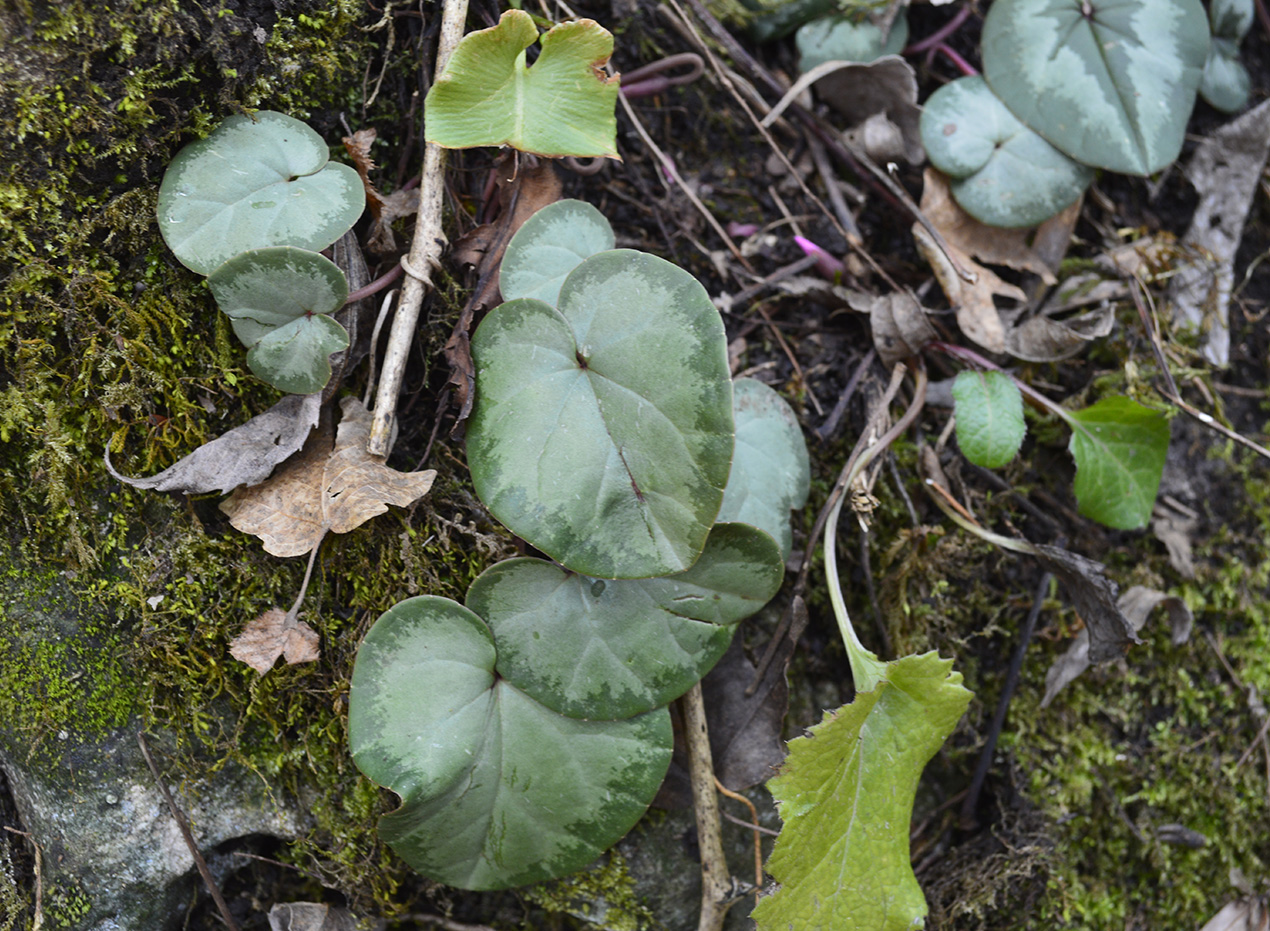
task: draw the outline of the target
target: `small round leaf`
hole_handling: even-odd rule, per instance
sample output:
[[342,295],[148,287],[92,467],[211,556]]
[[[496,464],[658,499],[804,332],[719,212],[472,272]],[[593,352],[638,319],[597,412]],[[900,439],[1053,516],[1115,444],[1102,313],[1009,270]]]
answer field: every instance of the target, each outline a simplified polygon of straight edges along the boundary
[[1222,38],[1214,38],[1199,89],[1201,95],[1211,106],[1225,113],[1235,113],[1247,105],[1251,92],[1251,80],[1247,69],[1238,56],[1238,41]]
[[563,280],[585,259],[600,252],[612,250],[616,244],[612,228],[602,213],[588,203],[578,200],[561,200],[540,209],[527,220],[508,243],[499,271],[500,290],[504,299],[533,298],[555,306]]
[[182,263],[199,274],[208,275],[224,261],[244,251],[267,246],[289,245],[312,250],[325,248],[345,233],[362,214],[365,198],[363,183],[353,168],[329,162],[328,147],[322,138],[304,123],[280,113],[262,110],[253,117],[231,116],[206,138],[185,147],[172,161],[161,183],[157,212],[162,236]]
[[496,651],[490,631],[477,615],[447,598],[415,597],[396,605],[377,620],[360,647],[353,672],[349,709],[350,746],[354,761],[367,777],[401,795],[402,806],[380,819],[380,836],[409,864],[430,879],[470,890],[498,889],[541,881],[576,871],[617,841],[643,814],[669,768],[672,740],[669,713],[665,708],[622,721],[586,722],[556,714],[494,674]]
[[294,394],[311,394],[322,390],[330,380],[331,372],[328,356],[349,347],[348,333],[340,323],[328,316],[315,315],[297,319],[266,334],[249,351],[247,357],[248,367],[261,379],[283,391]]
[[791,510],[805,506],[810,487],[809,457],[801,428],[793,411],[780,395],[764,384],[754,379],[745,378],[734,381],[735,449],[731,471],[718,521],[734,521],[751,525],[771,535],[779,544],[782,561],[789,558],[792,549]]
[[880,29],[867,19],[857,21],[848,15],[833,15],[813,20],[799,28],[795,38],[799,53],[799,69],[804,73],[827,61],[870,62],[887,55],[898,55],[908,42],[909,30],[906,16],[901,13],[896,18],[888,35],[884,37]]
[[922,140],[932,164],[952,178],[950,188],[956,200],[967,212],[985,224],[1001,227],[1026,227],[1038,224],[1074,202],[1093,178],[1093,170],[1072,160],[1012,115],[980,76],[953,80],[930,96],[920,120]]
[[689,274],[654,255],[615,249],[587,258],[568,276],[560,291],[558,310],[540,300],[524,299],[506,302],[488,315],[472,338],[477,397],[467,439],[469,465],[477,493],[503,525],[570,569],[597,578],[642,578],[682,571],[695,563],[718,512],[731,461],[734,425],[722,320],[700,284]]
[[1021,393],[1008,376],[1001,372],[964,370],[954,380],[953,392],[957,441],[964,455],[973,463],[984,468],[999,468],[1010,462],[1018,452],[1026,432]]
[[982,31],[982,54],[986,81],[1015,116],[1076,161],[1127,174],[1147,175],[1164,167],[1177,158],[1208,51],[1209,33],[1207,16],[1198,0],[997,0],[990,6]]
[[503,561],[486,570],[469,588],[467,606],[488,621],[498,644],[497,673],[541,703],[566,716],[590,720],[622,719],[661,706],[683,694],[712,668],[729,644],[735,623],[757,612],[778,591],[784,576],[783,562],[774,541],[766,533],[742,524],[716,524],[701,558],[685,573],[651,579],[603,581],[568,572],[543,560],[525,558]]

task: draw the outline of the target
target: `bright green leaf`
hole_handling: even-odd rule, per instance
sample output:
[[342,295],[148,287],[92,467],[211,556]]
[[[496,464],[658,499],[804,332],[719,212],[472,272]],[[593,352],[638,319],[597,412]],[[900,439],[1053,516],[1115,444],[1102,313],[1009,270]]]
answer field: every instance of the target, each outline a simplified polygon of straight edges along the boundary
[[1020,391],[1009,377],[1002,372],[963,370],[955,379],[953,391],[957,441],[964,455],[973,463],[985,468],[998,468],[1010,462],[1018,452],[1026,431]]
[[614,249],[614,233],[606,218],[594,206],[578,200],[561,200],[540,209],[527,220],[509,242],[499,268],[499,284],[503,299],[533,298],[555,306],[563,281],[574,268],[591,255]]
[[170,164],[160,187],[157,214],[162,235],[181,263],[205,276],[234,255],[260,247],[288,245],[318,251],[333,243],[357,221],[365,205],[363,182],[351,167],[328,162],[329,150],[323,139],[304,123],[277,112],[261,111],[252,116],[231,116],[206,138],[183,148]]
[[532,17],[520,10],[504,11],[497,26],[465,35],[425,99],[425,132],[427,141],[449,148],[507,145],[543,156],[618,157],[615,144],[616,126],[615,109],[620,82],[603,71],[613,49],[613,36],[592,20],[582,19],[559,24],[541,37],[542,51],[531,68],[526,66],[526,48],[539,39]]
[[381,616],[361,644],[353,673],[349,709],[350,746],[355,763],[371,780],[401,795],[402,806],[380,819],[380,835],[410,865],[430,879],[466,889],[497,889],[540,881],[576,871],[617,841],[640,818],[659,787],[670,762],[672,739],[669,712],[664,708],[622,721],[588,722],[557,715],[494,674],[496,650],[491,632],[477,615],[447,598],[417,597],[400,603]]
[[990,6],[982,31],[982,54],[986,81],[1014,115],[1063,152],[1082,163],[1124,173],[1146,176],[1170,164],[1178,156],[1209,47],[1208,20],[1199,0],[997,0]]
[[1013,116],[980,76],[959,78],[936,91],[925,104],[920,122],[921,137],[932,164],[951,177],[950,188],[956,200],[968,213],[985,224],[1001,227],[1025,227],[1039,224],[1074,202],[1092,180],[1093,170],[1072,160]]
[[540,559],[503,560],[484,572],[469,588],[466,605],[488,622],[498,643],[497,672],[536,701],[562,714],[588,720],[618,720],[653,709],[679,697],[704,676],[726,650],[736,623],[757,611],[778,592],[784,576],[782,557],[769,535],[742,524],[721,524],[714,527],[704,552],[692,568],[683,573],[653,579],[604,581],[568,572]]
[[788,757],[779,776],[768,782],[785,824],[766,867],[781,887],[762,900],[752,914],[760,931],[906,931],[919,926],[928,909],[910,864],[909,833],[916,788],[923,768],[953,730],[972,697],[949,662],[931,652],[886,663],[884,679],[873,691],[858,693],[852,703],[830,713],[804,737],[790,741]]
[[907,18],[902,11],[895,19],[888,35],[884,37],[880,29],[869,20],[842,14],[815,19],[799,28],[795,37],[799,55],[799,68],[804,74],[825,61],[871,62],[886,55],[897,55],[907,43],[909,34]]
[[779,394],[757,380],[746,378],[734,381],[733,402],[736,436],[732,468],[717,521],[744,522],[767,532],[779,543],[782,559],[788,559],[792,549],[791,510],[804,507],[809,493],[810,483],[809,459],[803,433],[794,412]]
[[471,339],[478,393],[467,436],[468,459],[477,493],[500,522],[569,569],[597,578],[641,578],[683,571],[696,561],[719,511],[733,450],[732,400],[722,320],[702,287],[690,274],[657,257],[627,250],[613,250],[589,257],[568,276],[561,289],[558,310],[540,300],[520,299],[502,304],[487,316]]
[[321,390],[330,378],[329,354],[348,347],[348,335],[342,326],[328,315],[342,307],[348,295],[347,281],[342,271],[332,262],[317,253],[287,246],[256,249],[236,256],[219,266],[207,280],[219,306],[232,320],[235,333],[249,350],[247,362],[254,373],[274,386],[291,393],[308,394]]
[[1134,529],[1145,526],[1150,517],[1158,490],[1168,449],[1170,429],[1166,415],[1122,396],[1105,398],[1089,408],[1071,413],[1066,417],[1073,431],[1069,447],[1077,467],[1074,488],[1080,513],[1113,528]]

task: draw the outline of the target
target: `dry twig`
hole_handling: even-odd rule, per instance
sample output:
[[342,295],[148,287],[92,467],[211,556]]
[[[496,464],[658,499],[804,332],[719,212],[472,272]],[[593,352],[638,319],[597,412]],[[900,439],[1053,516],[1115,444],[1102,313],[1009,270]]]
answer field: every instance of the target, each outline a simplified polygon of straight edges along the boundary
[[688,750],[690,775],[696,817],[702,873],[702,897],[698,931],[721,931],[731,900],[733,884],[722,846],[721,829],[712,758],[701,686],[698,681],[682,700],[685,738]]

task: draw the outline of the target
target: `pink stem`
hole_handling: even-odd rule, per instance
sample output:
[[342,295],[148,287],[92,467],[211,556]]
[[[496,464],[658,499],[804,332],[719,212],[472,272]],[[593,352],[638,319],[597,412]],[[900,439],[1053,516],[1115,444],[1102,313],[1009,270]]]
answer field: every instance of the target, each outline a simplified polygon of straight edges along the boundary
[[966,76],[975,76],[979,74],[977,70],[956,52],[952,48],[941,42],[932,47],[932,51],[936,51],[942,54],[947,58]]
[[910,45],[901,52],[905,55],[914,55],[919,54],[942,43],[950,36],[968,19],[972,12],[970,5],[965,5],[958,12],[947,24],[928,37]]

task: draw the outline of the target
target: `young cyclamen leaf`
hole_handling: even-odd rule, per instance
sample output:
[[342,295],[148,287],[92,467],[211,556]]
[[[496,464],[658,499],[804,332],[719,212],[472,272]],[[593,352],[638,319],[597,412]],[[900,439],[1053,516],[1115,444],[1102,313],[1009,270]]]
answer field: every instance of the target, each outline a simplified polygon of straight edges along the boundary
[[752,914],[760,931],[907,931],[919,925],[928,908],[910,864],[909,833],[916,788],[923,768],[953,730],[972,697],[948,661],[933,653],[903,657],[885,665],[883,680],[871,691],[857,693],[854,702],[830,713],[804,737],[790,741],[788,757],[779,776],[768,782],[785,824],[766,867],[781,887],[761,901]]
[[505,301],[521,298],[534,298],[555,306],[561,286],[570,272],[590,256],[615,248],[615,238],[611,226],[601,212],[584,201],[567,199],[547,205],[532,215],[515,234],[508,244],[499,269],[499,288]]
[[449,148],[509,145],[520,150],[546,156],[617,157],[615,109],[620,81],[603,71],[613,49],[613,36],[591,19],[582,19],[559,24],[541,37],[542,50],[532,67],[526,67],[526,49],[540,38],[531,16],[520,10],[504,11],[497,26],[465,35],[425,99],[426,141]]
[[329,246],[355,223],[365,207],[363,183],[351,167],[330,162],[327,143],[306,124],[280,113],[262,110],[253,116],[232,115],[206,138],[183,148],[171,162],[160,187],[157,212],[161,234],[180,261],[199,274],[208,275],[231,256],[260,247],[287,245],[316,250]]
[[1105,398],[1091,407],[1066,415],[1072,432],[1069,448],[1077,467],[1074,488],[1080,513],[1115,529],[1137,529],[1145,526],[1150,518],[1161,479],[1169,443],[1170,425],[1166,415],[1122,396]]
[[985,468],[998,468],[1010,462],[1018,452],[1026,431],[1021,394],[1010,378],[1002,372],[964,370],[955,379],[953,391],[957,441],[963,453],[972,463]]

